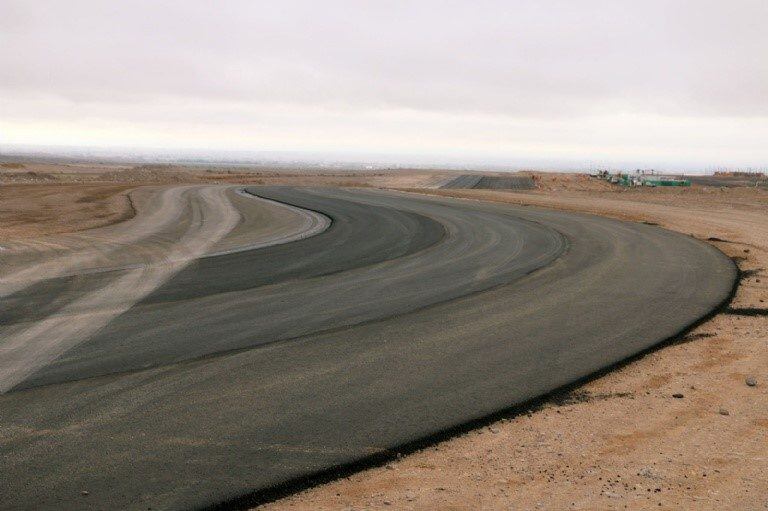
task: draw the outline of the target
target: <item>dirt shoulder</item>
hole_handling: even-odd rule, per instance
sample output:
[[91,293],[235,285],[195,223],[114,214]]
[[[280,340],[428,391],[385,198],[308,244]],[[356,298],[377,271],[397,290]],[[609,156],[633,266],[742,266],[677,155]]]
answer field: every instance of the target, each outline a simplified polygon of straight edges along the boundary
[[44,236],[58,233],[75,232],[123,221],[133,216],[134,212],[128,197],[128,191],[134,187],[127,185],[40,184],[2,184],[0,188],[0,240],[10,240]]
[[[392,462],[383,467],[370,469],[263,506],[267,509],[714,509],[768,509],[768,271],[768,194],[757,190],[733,189],[642,190],[619,192],[606,190],[519,193],[478,190],[417,190],[429,193],[587,212],[629,220],[650,222],[709,241],[737,260],[745,276],[729,308],[673,343],[524,414],[509,417]],[[756,378],[756,386],[747,385],[747,378]]]

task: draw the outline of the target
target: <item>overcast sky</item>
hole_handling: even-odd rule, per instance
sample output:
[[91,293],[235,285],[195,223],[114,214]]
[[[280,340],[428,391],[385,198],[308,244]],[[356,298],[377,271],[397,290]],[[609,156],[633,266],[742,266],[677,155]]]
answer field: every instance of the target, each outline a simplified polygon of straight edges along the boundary
[[378,1],[86,1],[0,0],[0,143],[240,150],[362,152],[508,159],[512,162],[536,159],[594,162],[646,162],[650,164],[768,166],[768,0],[688,0],[392,2]]

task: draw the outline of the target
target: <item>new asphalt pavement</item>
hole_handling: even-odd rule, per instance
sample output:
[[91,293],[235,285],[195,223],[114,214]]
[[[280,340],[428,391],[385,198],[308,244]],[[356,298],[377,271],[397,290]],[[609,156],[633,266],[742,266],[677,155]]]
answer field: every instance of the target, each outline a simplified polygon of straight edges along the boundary
[[[0,395],[0,509],[190,509],[225,503],[319,471],[365,459],[534,398],[611,365],[675,335],[728,299],[737,274],[733,263],[710,245],[654,226],[562,212],[375,190],[257,187],[243,193],[205,191],[178,211],[197,211],[198,220],[169,224],[153,235],[125,243],[136,253],[143,242],[173,251],[185,243],[183,263],[142,260],[92,268],[81,264],[0,296],[0,373],[30,356],[35,362]],[[56,320],[57,324],[84,325],[45,345],[44,357],[22,351],[4,361],[3,344],[29,338],[39,325]],[[137,294],[125,282],[141,282],[144,268],[170,267]],[[213,219],[227,219],[227,231],[212,228]],[[233,223],[224,202],[237,211],[240,220]]]

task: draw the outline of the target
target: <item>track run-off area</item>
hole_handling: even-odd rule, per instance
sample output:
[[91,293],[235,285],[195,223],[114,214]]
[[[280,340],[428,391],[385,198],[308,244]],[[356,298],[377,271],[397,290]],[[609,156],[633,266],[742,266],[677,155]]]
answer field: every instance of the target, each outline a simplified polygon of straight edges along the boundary
[[571,213],[371,189],[205,186],[139,188],[131,194],[138,214],[129,221],[81,233],[7,246],[0,256],[0,402],[1,507],[11,509],[191,509],[235,502],[282,484],[376,456],[530,400],[624,360],[682,332],[728,299],[738,274],[733,263],[713,246],[655,226]]

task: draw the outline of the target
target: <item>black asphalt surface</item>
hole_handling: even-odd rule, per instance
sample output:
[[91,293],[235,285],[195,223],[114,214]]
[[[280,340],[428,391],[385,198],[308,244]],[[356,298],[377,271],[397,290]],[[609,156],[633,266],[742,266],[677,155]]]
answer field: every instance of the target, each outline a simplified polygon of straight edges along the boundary
[[486,176],[469,174],[460,176],[443,185],[441,188],[450,189],[483,189],[506,190],[528,190],[536,188],[533,179],[529,176]]
[[455,178],[443,185],[441,188],[450,189],[470,189],[475,187],[480,181],[482,177],[481,175],[476,175],[469,174],[465,175],[462,175]]
[[[254,194],[322,212],[334,220],[323,234],[284,245],[201,259],[87,340],[0,397],[0,455],[3,460],[0,507],[7,509],[190,509],[220,503],[308,474],[376,454],[533,398],[624,359],[680,332],[728,298],[736,276],[735,267],[721,252],[695,239],[648,225],[621,222],[593,216],[370,190],[255,188]],[[13,322],[36,321],[38,313],[16,301]],[[86,287],[88,278],[110,278],[108,274],[80,277]]]

